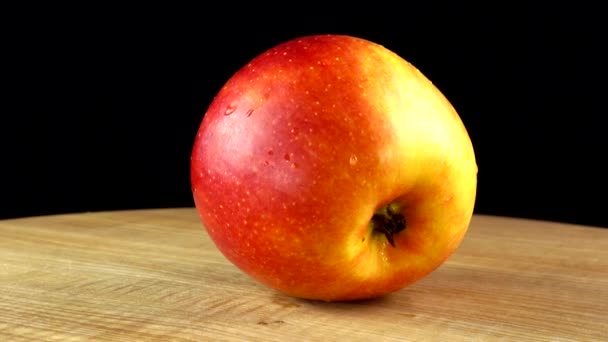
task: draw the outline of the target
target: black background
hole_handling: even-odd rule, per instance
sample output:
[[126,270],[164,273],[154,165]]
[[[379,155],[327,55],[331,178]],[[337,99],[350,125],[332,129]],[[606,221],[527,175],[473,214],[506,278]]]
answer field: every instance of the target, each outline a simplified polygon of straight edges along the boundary
[[274,45],[299,36],[326,33],[352,34],[382,44],[418,67],[447,96],[462,117],[475,146],[479,170],[477,213],[517,216],[608,227],[604,208],[608,186],[606,179],[605,99],[604,58],[605,36],[598,10],[572,6],[537,8],[424,7],[375,5],[353,6],[329,13],[326,8],[307,4],[267,7],[263,15],[237,4],[228,4],[228,8],[170,8],[161,7],[123,8],[61,8],[26,10],[8,28],[3,54],[11,59],[5,66],[9,87],[2,116],[2,165],[0,218],[59,213],[140,208],[192,206],[189,179],[189,157],[196,130],[209,103],[225,81],[246,62]]

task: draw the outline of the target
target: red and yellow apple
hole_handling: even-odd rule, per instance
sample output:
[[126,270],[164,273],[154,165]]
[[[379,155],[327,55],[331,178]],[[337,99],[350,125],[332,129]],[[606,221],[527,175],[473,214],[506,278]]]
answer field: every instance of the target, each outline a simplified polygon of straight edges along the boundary
[[457,248],[466,233],[474,208],[477,178],[477,167],[471,140],[457,112],[437,88],[415,67],[387,48],[364,39],[341,35],[317,35],[287,41],[258,56],[231,77],[213,100],[203,118],[192,149],[191,178],[194,201],[204,226],[218,249],[234,264],[257,281],[291,296],[329,301],[351,300],[378,297],[398,290],[427,275],[443,263]]

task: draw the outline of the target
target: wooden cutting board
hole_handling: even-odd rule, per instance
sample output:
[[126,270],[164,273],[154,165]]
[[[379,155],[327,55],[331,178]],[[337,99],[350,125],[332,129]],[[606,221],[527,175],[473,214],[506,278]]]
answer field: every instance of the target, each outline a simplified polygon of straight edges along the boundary
[[500,217],[476,216],[462,245],[446,263],[426,278],[405,289],[380,299],[346,303],[314,302],[287,297],[256,283],[225,260],[211,242],[192,208],[74,214],[0,221],[0,341],[70,341],[83,340],[106,341],[461,341],[608,341],[608,229]]

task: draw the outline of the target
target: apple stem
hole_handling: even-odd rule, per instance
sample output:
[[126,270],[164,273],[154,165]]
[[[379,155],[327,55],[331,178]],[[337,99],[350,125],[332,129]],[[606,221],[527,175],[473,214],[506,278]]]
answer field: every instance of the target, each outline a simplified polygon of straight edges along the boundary
[[394,235],[402,231],[406,228],[406,224],[405,217],[399,212],[397,203],[392,203],[382,208],[372,216],[372,222],[373,230],[385,235],[391,246],[395,247]]

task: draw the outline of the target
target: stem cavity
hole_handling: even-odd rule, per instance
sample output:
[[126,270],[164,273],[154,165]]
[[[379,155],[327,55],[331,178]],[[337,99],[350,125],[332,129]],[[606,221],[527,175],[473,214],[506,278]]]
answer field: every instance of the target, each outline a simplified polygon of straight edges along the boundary
[[391,245],[395,248],[394,235],[402,231],[406,228],[406,221],[404,215],[400,213],[399,205],[395,203],[391,203],[377,211],[372,217],[371,221],[373,232],[376,232],[384,234]]

